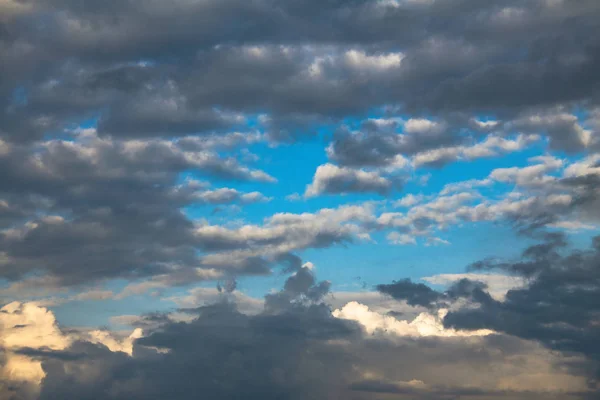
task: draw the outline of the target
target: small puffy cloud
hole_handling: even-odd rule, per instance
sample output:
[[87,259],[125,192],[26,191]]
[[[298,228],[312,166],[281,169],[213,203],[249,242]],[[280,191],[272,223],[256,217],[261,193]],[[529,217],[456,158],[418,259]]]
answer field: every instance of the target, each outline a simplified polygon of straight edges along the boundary
[[345,61],[352,67],[361,70],[381,71],[393,68],[398,68],[401,64],[404,55],[401,53],[395,53],[372,55],[366,54],[365,52],[358,50],[350,50],[345,53]]
[[539,140],[541,136],[532,134],[530,135],[519,135],[514,139],[508,139],[497,136],[489,136],[481,142],[471,145],[463,145],[459,146],[443,147],[418,153],[413,158],[413,164],[417,167],[426,166],[441,167],[449,163],[464,160],[468,161],[480,158],[492,157],[522,150],[532,143]]
[[423,200],[424,196],[420,194],[415,195],[413,194],[409,194],[398,200],[394,202],[394,206],[399,207],[411,207],[417,204]]
[[123,352],[129,355],[133,355],[133,342],[143,336],[143,330],[137,327],[129,336],[121,339],[114,336],[110,331],[102,330],[93,330],[88,333],[89,341],[92,343],[98,343],[103,345],[113,352]]
[[408,245],[410,244],[415,245],[417,244],[416,239],[415,237],[408,234],[404,234],[397,232],[391,232],[385,236],[390,243],[400,245]]
[[493,185],[493,180],[488,178],[483,179],[479,180],[476,179],[459,182],[455,182],[446,184],[440,193],[440,195],[448,195],[455,192],[462,192],[474,189],[480,187],[487,187]]
[[540,157],[535,157],[529,160],[533,165],[521,168],[517,167],[495,169],[490,174],[490,178],[496,181],[507,183],[514,183],[520,186],[527,186],[542,185],[557,179],[546,174],[552,171],[555,171],[563,167],[564,161],[557,158],[549,156],[542,156]]
[[339,167],[332,164],[325,164],[318,167],[313,178],[313,182],[307,186],[305,193],[305,197],[312,197],[325,194],[339,194],[375,192],[381,195],[386,195],[393,189],[394,183],[390,180],[381,176],[376,172],[370,172],[359,169],[355,169],[344,167]]
[[444,239],[436,237],[429,237],[426,242],[426,246],[433,246],[446,245],[450,245],[450,242]]
[[271,199],[259,192],[241,193],[238,190],[229,188],[218,188],[220,189],[201,191],[195,193],[193,198],[196,203],[203,204],[203,203],[210,204],[224,204],[238,202],[242,204],[247,204],[270,201]]
[[286,196],[285,199],[288,201],[294,202],[296,201],[300,201],[304,198],[300,194],[296,192]]

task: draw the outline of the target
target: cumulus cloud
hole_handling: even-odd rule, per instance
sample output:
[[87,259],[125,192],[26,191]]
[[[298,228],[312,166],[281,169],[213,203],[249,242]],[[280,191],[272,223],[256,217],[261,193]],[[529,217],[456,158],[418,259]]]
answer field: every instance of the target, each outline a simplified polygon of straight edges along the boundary
[[365,193],[372,192],[382,195],[388,194],[392,189],[394,185],[392,181],[379,175],[377,172],[369,172],[362,170],[336,166],[332,164],[325,164],[318,167],[315,173],[312,183],[306,187],[305,197],[313,197],[318,195],[327,194]]
[[368,334],[372,334],[378,332],[398,336],[419,337],[438,336],[445,337],[468,336],[482,336],[495,333],[489,330],[467,331],[463,332],[444,328],[442,321],[448,310],[439,310],[438,316],[426,313],[421,313],[412,321],[399,320],[391,316],[382,315],[372,311],[366,306],[357,302],[350,302],[342,308],[333,311],[333,315],[337,318],[347,319],[356,321],[363,326]]
[[58,327],[54,316],[49,310],[32,303],[25,303],[11,302],[0,309],[0,321],[2,348],[6,351],[5,355],[6,359],[3,368],[3,375],[14,381],[25,381],[36,385],[40,384],[45,375],[40,361],[33,360],[24,355],[19,354],[14,351],[23,348],[62,350],[69,346],[72,340],[61,332]]

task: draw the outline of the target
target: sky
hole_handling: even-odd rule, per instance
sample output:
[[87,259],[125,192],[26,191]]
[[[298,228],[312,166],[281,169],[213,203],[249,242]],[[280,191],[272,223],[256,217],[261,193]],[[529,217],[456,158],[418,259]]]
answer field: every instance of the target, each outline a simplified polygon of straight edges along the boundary
[[186,400],[190,399],[509,400],[540,399],[583,400],[600,398],[600,4],[597,0],[110,0],[0,0],[0,400]]

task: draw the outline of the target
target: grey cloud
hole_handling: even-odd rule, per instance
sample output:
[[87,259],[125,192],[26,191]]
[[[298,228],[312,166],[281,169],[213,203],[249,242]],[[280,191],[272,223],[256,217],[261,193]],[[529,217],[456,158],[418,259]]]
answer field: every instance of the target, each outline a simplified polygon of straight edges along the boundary
[[2,276],[11,280],[20,278],[35,271],[47,272],[69,284],[82,283],[117,277],[133,278],[176,271],[182,268],[201,267],[197,249],[203,247],[193,233],[195,223],[182,213],[181,208],[192,204],[246,204],[269,200],[258,192],[245,193],[229,188],[212,189],[207,184],[191,180],[178,184],[179,173],[192,170],[221,178],[268,181],[273,179],[264,172],[247,168],[231,158],[222,158],[217,149],[243,141],[245,137],[186,138],[181,141],[123,141],[97,138],[93,133],[82,132],[72,141],[50,141],[39,146],[11,145],[10,150],[0,155],[3,174],[0,192],[5,197],[1,204],[3,226],[0,236],[0,249],[4,260]]
[[481,158],[498,156],[502,154],[522,150],[541,138],[535,132],[563,133],[560,125],[568,124],[572,133],[561,138],[565,144],[573,142],[573,146],[580,150],[586,147],[593,133],[582,129],[574,115],[564,114],[560,116],[547,116],[546,120],[538,121],[539,116],[531,116],[530,125],[536,125],[536,130],[529,126],[525,129],[518,130],[519,134],[515,134],[513,122],[492,121],[487,123],[463,116],[452,116],[445,120],[433,120],[421,118],[412,118],[405,121],[397,121],[393,119],[368,120],[363,122],[360,131],[339,130],[327,150],[329,158],[343,165],[356,167],[369,166],[397,169],[411,165],[416,168],[424,167],[439,168],[456,161],[469,161]]
[[[503,335],[469,339],[435,338],[407,339],[365,335],[354,322],[333,317],[330,309],[316,299],[309,303],[297,301],[319,285],[314,278],[304,281],[298,274],[289,278],[281,293],[287,298],[277,310],[267,307],[264,312],[251,316],[237,312],[235,303],[222,301],[190,311],[194,319],[187,322],[176,322],[164,315],[148,316],[159,323],[145,324],[146,334],[134,342],[132,355],[110,351],[101,344],[75,340],[66,350],[20,349],[20,354],[41,360],[45,376],[40,388],[39,400],[75,396],[79,399],[187,399],[201,393],[211,398],[239,398],[241,392],[245,398],[276,398],[299,399],[317,398],[375,400],[385,393],[393,393],[403,399],[451,398],[455,396],[490,397],[512,400],[552,398],[578,398],[591,392],[581,388],[581,376],[567,374],[551,364],[564,360],[529,342]],[[552,382],[552,378],[566,382],[566,386]],[[533,376],[522,376],[529,373],[534,368]],[[373,375],[381,378],[365,378]]]
[[[334,120],[356,114],[366,115],[372,109],[388,104],[403,106],[414,115],[445,114],[449,111],[476,115],[481,112],[516,116],[525,110],[597,101],[597,44],[593,34],[598,28],[598,4],[591,0],[574,4],[503,0],[489,3],[455,0],[448,2],[388,2],[363,1],[318,3],[314,1],[288,2],[181,2],[169,9],[157,4],[135,1],[125,5],[112,2],[101,5],[60,1],[30,3],[31,7],[4,22],[2,62],[7,70],[0,89],[10,100],[15,87],[26,87],[28,101],[20,105],[11,100],[4,101],[3,133],[17,139],[40,136],[45,131],[59,128],[92,115],[101,115],[101,131],[121,135],[187,134],[233,126],[240,121],[225,116],[250,113],[269,113],[274,121],[286,121],[292,115],[301,119]],[[403,55],[395,68],[396,59],[385,57],[401,49]],[[281,125],[277,130],[283,137],[296,131]],[[171,108],[159,100],[168,98],[179,107]],[[552,134],[557,146],[572,147]],[[312,65],[320,74],[309,75]]]
[[405,279],[389,284],[380,284],[375,287],[380,292],[389,295],[395,299],[401,300],[405,300],[409,305],[416,306],[430,307],[438,302],[442,298],[441,294],[422,283],[414,283],[409,279]]
[[268,312],[279,312],[291,306],[289,305],[317,304],[322,303],[323,298],[329,293],[331,283],[326,281],[317,283],[315,277],[312,272],[308,267],[300,267],[291,277],[286,280],[283,290],[274,294],[269,294],[265,296],[265,310]]
[[445,387],[441,386],[433,387],[421,387],[417,384],[412,384],[408,383],[400,384],[389,382],[373,380],[360,381],[351,385],[353,391],[365,392],[373,394],[378,393],[392,395],[400,395],[404,398],[446,399],[467,398],[483,399],[490,398],[513,399],[522,399],[541,398],[545,397],[551,399],[570,398],[580,398],[586,394],[585,392],[580,392],[562,393],[558,395],[552,394],[546,394],[542,395],[538,393],[525,391],[499,390],[490,390],[468,387]]
[[[394,163],[396,156],[409,156],[433,148],[459,143],[458,132],[454,133],[450,132],[452,128],[447,126],[445,122],[441,122],[424,119],[413,119],[400,123],[393,120],[367,120],[362,123],[361,131],[351,132],[346,128],[340,129],[335,133],[334,138],[328,150],[329,157],[342,165],[353,166],[386,166]],[[397,132],[401,125],[404,126],[404,134],[398,134]]]
[[[293,303],[302,296],[310,294],[312,284],[296,286],[297,275],[289,279],[281,294],[285,294],[287,307],[250,317],[238,312],[234,303],[221,302],[195,310],[196,319],[188,323],[163,322],[158,329],[136,342],[132,359],[83,343],[75,343],[71,351],[84,350],[88,357],[81,360],[58,360],[49,358],[43,363],[48,375],[42,388],[40,399],[77,394],[79,398],[133,399],[142,398],[188,398],[193,393],[205,393],[216,398],[237,398],[241,392],[247,397],[266,398],[305,398],[315,396],[337,397],[344,388],[345,375],[351,375],[351,368],[347,362],[352,356],[326,344],[328,340],[350,338],[360,333],[351,322],[334,319],[323,306],[315,303],[311,305]],[[97,372],[97,379],[91,381],[82,375],[73,381],[67,368],[69,362],[90,368]],[[333,376],[343,380],[337,382],[322,379],[327,367],[332,368]],[[195,379],[191,379],[185,372],[185,365],[193,366]],[[149,348],[169,349],[169,353],[155,354]],[[68,381],[72,383],[71,389],[64,385]]]
[[[558,234],[549,234],[543,243],[527,248],[523,253],[522,259],[514,261],[490,261],[474,264],[471,268],[479,270],[500,270],[526,277],[530,280],[525,287],[509,290],[504,301],[497,301],[489,297],[471,298],[480,308],[457,310],[449,313],[444,320],[445,325],[469,329],[479,329],[483,327],[527,339],[537,340],[554,349],[567,352],[575,352],[585,355],[597,368],[600,359],[596,341],[599,331],[595,322],[599,305],[597,300],[599,288],[597,272],[599,260],[598,237],[594,238],[592,247],[586,250],[565,251],[565,241],[563,236]],[[595,383],[598,377],[592,369],[590,374]]]

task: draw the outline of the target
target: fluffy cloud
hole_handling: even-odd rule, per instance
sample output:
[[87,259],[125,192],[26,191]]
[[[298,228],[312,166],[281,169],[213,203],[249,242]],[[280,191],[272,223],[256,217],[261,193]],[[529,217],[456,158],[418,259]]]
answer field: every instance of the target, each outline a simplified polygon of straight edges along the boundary
[[467,336],[482,336],[495,333],[489,330],[468,331],[464,332],[444,328],[442,321],[448,310],[439,310],[438,316],[426,313],[421,313],[412,321],[399,320],[391,316],[383,315],[372,311],[366,306],[357,302],[350,302],[341,309],[334,310],[333,315],[337,318],[347,319],[356,321],[363,326],[368,334],[372,334],[378,332],[382,332],[390,335],[414,337],[418,337],[439,336],[444,337]]
[[340,167],[330,164],[326,164],[318,167],[316,171],[312,183],[306,188],[305,197],[311,197],[323,194],[332,194],[363,193],[374,192],[383,195],[388,194],[394,185],[390,180],[380,176],[379,173]]

